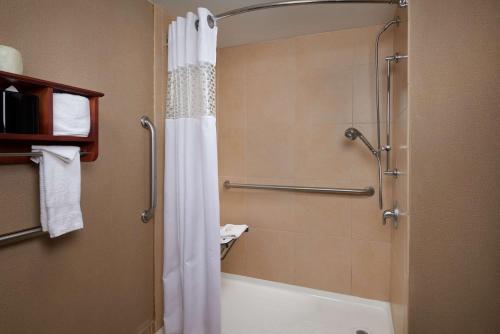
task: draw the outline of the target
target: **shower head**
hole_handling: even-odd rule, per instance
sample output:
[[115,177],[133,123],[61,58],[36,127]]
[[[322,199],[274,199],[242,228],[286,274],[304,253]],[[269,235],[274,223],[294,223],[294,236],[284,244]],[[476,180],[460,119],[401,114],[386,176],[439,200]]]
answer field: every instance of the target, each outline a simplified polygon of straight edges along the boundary
[[377,156],[378,154],[377,150],[375,149],[358,129],[351,127],[352,128],[348,128],[345,132],[345,136],[349,139],[353,141],[359,137],[365,145],[366,145],[373,155]]
[[351,127],[351,128],[346,129],[345,134],[346,137],[351,140],[355,140],[361,133],[355,128]]

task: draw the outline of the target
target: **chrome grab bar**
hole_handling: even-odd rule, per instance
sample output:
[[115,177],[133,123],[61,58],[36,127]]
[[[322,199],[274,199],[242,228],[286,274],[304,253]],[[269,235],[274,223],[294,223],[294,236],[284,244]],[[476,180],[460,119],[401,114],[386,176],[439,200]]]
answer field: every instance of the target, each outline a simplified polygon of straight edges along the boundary
[[331,194],[335,194],[357,196],[372,196],[374,193],[374,188],[370,186],[365,188],[358,189],[354,188],[338,188],[316,187],[295,186],[273,185],[244,184],[236,183],[232,183],[227,180],[224,182],[224,186],[226,189],[235,188],[249,189],[268,190],[275,190],[297,192],[314,193]]
[[150,206],[147,210],[143,211],[141,215],[141,219],[143,223],[147,223],[154,215],[155,210],[157,203],[157,172],[156,167],[157,163],[156,150],[156,130],[154,125],[151,121],[147,116],[142,116],[140,119],[141,124],[145,129],[149,129],[151,138],[150,145],[151,168],[150,173]]

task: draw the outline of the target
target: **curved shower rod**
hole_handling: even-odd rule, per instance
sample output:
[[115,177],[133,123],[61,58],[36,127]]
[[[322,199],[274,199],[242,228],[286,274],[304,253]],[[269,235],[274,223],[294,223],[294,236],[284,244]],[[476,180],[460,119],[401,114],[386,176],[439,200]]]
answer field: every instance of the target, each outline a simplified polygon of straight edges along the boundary
[[[207,18],[210,27],[212,28],[216,21],[233,16],[247,13],[264,9],[269,9],[294,6],[305,5],[335,4],[397,4],[402,8],[408,6],[409,0],[293,0],[289,1],[276,1],[252,5],[231,10],[211,16]],[[194,21],[198,28],[199,20]],[[168,45],[168,36],[167,38],[166,45]]]
[[397,4],[401,7],[406,7],[409,0],[295,0],[291,1],[278,1],[259,4],[244,7],[227,11],[220,14],[214,15],[215,21],[222,19],[233,16],[247,13],[263,9],[268,9],[284,7],[303,5],[330,4],[338,3],[340,4],[344,3],[359,4]]

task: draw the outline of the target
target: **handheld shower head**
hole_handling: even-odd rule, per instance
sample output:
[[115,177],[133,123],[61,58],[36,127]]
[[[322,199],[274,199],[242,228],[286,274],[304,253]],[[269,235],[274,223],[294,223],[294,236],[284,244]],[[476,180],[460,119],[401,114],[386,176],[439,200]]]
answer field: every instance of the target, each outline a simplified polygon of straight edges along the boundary
[[361,133],[355,128],[351,127],[351,128],[346,129],[345,134],[346,137],[351,140],[355,140]]
[[359,130],[353,127],[351,127],[345,130],[345,136],[349,139],[353,141],[359,137],[360,139],[370,151],[376,159],[378,168],[379,198],[379,208],[381,209],[383,208],[382,185],[382,169],[380,156],[380,152],[375,149]]
[[371,152],[373,155],[378,156],[378,152],[370,143],[366,138],[358,129],[351,127],[352,128],[348,128],[345,132],[345,136],[349,139],[353,141],[359,137]]

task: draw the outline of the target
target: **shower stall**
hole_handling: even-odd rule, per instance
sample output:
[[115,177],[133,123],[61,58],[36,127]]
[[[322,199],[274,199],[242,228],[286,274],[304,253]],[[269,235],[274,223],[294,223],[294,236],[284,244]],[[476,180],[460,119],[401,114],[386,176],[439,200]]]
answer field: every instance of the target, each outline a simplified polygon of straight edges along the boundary
[[404,333],[406,325],[407,266],[405,249],[398,245],[408,232],[407,178],[406,69],[407,64],[406,31],[406,1],[313,0],[309,1],[283,1],[258,4],[198,18],[195,23],[197,29],[201,23],[224,32],[224,19],[244,14],[251,16],[251,12],[274,9],[270,15],[285,7],[296,7],[297,12],[306,5],[319,5],[325,11],[336,11],[337,6],[352,5],[358,10],[365,4],[387,6],[392,14],[375,24],[351,26],[336,30],[233,45],[217,49],[217,130],[221,224],[244,224],[250,227],[224,254],[221,285],[222,333],[356,333]]

